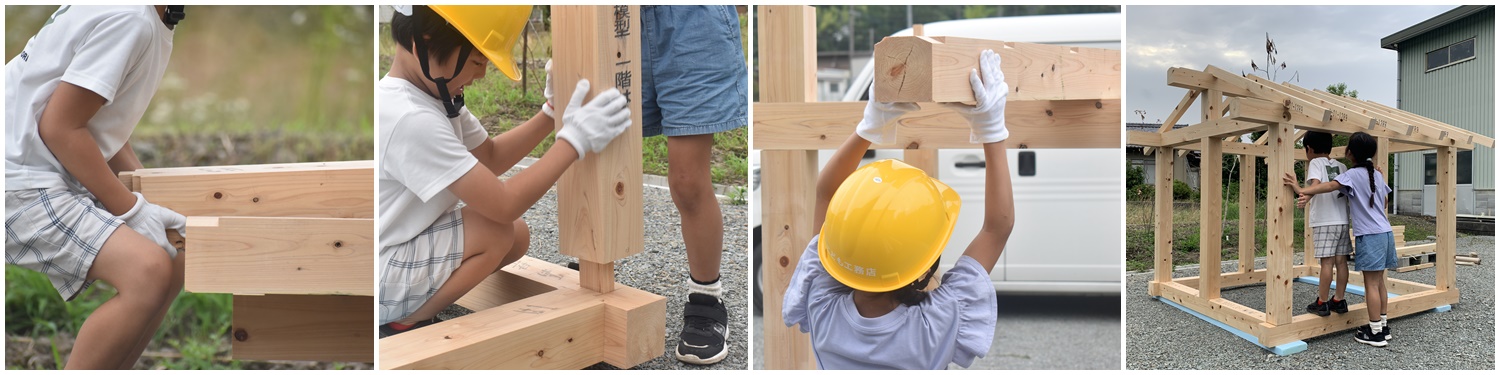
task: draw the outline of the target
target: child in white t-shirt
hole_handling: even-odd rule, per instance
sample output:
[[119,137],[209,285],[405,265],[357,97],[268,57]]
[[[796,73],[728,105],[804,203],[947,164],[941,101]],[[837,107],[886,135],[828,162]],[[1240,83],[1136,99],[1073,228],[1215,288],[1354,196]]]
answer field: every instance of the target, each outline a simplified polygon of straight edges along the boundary
[[[1348,257],[1353,252],[1349,226],[1348,199],[1340,190],[1313,195],[1305,205],[1306,217],[1313,232],[1314,256],[1320,263],[1320,277],[1317,300],[1306,308],[1307,312],[1327,317],[1332,311],[1340,314],[1348,312],[1348,302],[1344,299],[1348,281]],[[1303,139],[1304,150],[1309,160],[1305,181],[1310,186],[1325,182],[1344,173],[1348,169],[1345,165],[1328,157],[1332,146],[1332,134],[1321,132],[1308,132]],[[1329,299],[1330,283],[1335,275],[1337,279],[1337,293]]]
[[183,259],[167,238],[167,229],[185,230],[184,216],[149,202],[120,183],[116,173],[141,168],[128,139],[144,113],[164,73],[172,50],[173,29],[185,15],[183,6],[61,6],[5,67],[6,87],[6,262],[46,274],[61,297],[70,301],[93,282],[101,279],[120,291],[92,312],[80,328],[66,369],[130,369],[150,341],[182,285]]
[[524,255],[529,247],[529,231],[521,216],[543,196],[573,162],[600,150],[631,125],[627,99],[613,88],[584,103],[590,84],[582,79],[564,109],[563,128],[557,131],[557,143],[533,165],[504,181],[497,178],[523,158],[553,131],[550,72],[545,107],[528,121],[490,139],[476,118],[463,106],[463,87],[483,77],[490,62],[512,79],[520,79],[510,51],[531,12],[531,6],[401,6],[390,23],[393,40],[400,45],[388,74],[377,83],[378,117],[380,264],[379,316],[382,337],[434,323],[438,313],[464,295],[487,276]]
[[981,54],[980,69],[970,74],[977,105],[947,104],[970,122],[975,140],[983,145],[986,161],[984,222],[979,233],[935,290],[924,291],[936,271],[938,261],[956,223],[961,199],[951,188],[916,168],[894,160],[878,161],[855,170],[871,143],[890,143],[885,130],[901,115],[918,107],[912,103],[882,103],[870,100],[856,132],[838,150],[819,175],[814,225],[818,232],[799,259],[783,302],[783,322],[810,334],[819,369],[945,369],[950,362],[967,368],[975,358],[985,356],[993,340],[998,311],[995,292],[989,277],[1014,226],[1014,204],[1005,144],[1004,108],[1008,87],[1000,70],[1000,56],[987,50]]

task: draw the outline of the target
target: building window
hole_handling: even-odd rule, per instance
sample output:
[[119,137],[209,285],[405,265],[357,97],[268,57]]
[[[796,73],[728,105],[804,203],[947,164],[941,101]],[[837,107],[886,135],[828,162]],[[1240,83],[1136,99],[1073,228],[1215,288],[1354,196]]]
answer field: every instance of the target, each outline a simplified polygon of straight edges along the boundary
[[1470,39],[1447,46],[1427,53],[1427,71],[1431,71],[1448,66],[1474,59],[1475,57],[1475,39],[1471,38]]
[[[1459,151],[1457,154],[1456,166],[1457,172],[1457,185],[1472,184],[1472,151]],[[1424,155],[1424,184],[1429,185],[1437,185],[1437,159],[1435,153],[1429,153]]]

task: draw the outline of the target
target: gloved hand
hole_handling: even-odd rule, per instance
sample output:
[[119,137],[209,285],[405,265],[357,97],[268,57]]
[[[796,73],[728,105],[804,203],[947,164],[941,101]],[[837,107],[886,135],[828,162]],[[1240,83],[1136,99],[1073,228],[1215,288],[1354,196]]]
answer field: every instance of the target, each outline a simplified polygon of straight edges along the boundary
[[863,138],[875,144],[886,144],[895,141],[895,128],[890,126],[897,119],[907,113],[918,109],[917,104],[906,102],[878,102],[874,100],[874,85],[871,85],[868,102],[864,112],[864,117],[857,126],[856,133]]
[[557,132],[556,138],[566,140],[574,147],[578,154],[578,159],[582,160],[588,152],[597,153],[606,147],[608,143],[631,126],[631,115],[626,98],[616,89],[612,88],[599,94],[590,103],[584,104],[583,100],[590,88],[590,82],[585,79],[578,82],[571,100],[565,109],[563,117],[563,128]]
[[971,127],[971,142],[980,143],[990,143],[1002,141],[1008,138],[1009,133],[1004,124],[1005,118],[1004,109],[1009,89],[1008,85],[1004,80],[1004,74],[1001,69],[1001,60],[999,55],[991,50],[986,50],[981,53],[979,69],[972,70],[970,79],[976,102],[975,106],[958,103],[945,103],[943,104],[969,120]]
[[550,117],[555,118],[554,107],[552,103],[553,95],[551,73],[551,68],[552,62],[549,58],[545,65],[546,78],[544,88],[544,93],[545,102],[542,109],[543,113]]
[[119,218],[125,221],[130,228],[160,246],[174,259],[177,254],[177,248],[166,238],[166,230],[171,229],[177,230],[179,235],[185,235],[185,216],[164,207],[149,203],[140,193],[136,192],[137,201],[133,207]]

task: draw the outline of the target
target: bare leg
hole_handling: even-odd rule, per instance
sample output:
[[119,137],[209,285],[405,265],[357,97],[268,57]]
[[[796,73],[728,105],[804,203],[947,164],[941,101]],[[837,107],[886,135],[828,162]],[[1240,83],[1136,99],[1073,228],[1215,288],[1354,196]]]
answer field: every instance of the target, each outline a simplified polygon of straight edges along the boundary
[[[456,301],[471,290],[486,277],[504,265],[506,259],[519,258],[526,248],[515,248],[517,241],[517,223],[499,223],[485,218],[476,212],[473,207],[464,207],[463,214],[464,258],[461,264],[428,301],[410,315],[396,322],[401,324],[410,325],[433,317]],[[518,220],[520,228],[525,228],[524,222]],[[512,251],[518,254],[512,256]]]
[[138,345],[143,336],[149,338],[160,323],[157,314],[170,302],[168,290],[171,285],[172,262],[165,251],[127,226],[121,225],[106,241],[87,275],[89,279],[101,280],[115,287],[119,292],[100,306],[86,319],[79,331],[75,345],[65,369],[107,369],[120,368],[125,363],[134,363],[141,353]]
[[1336,299],[1341,301],[1345,299],[1349,276],[1348,261],[1347,256],[1335,256],[1333,259],[1335,260],[1335,264],[1337,284],[1337,288],[1335,296]]
[[134,351],[136,355],[126,359],[118,369],[132,369],[139,358],[139,354],[144,352],[169,311],[172,303],[181,291],[184,283],[185,257],[181,251],[178,256],[172,260],[173,266],[172,277],[168,289],[167,303],[162,305],[152,321],[149,329],[143,334]]
[[[1378,293],[1382,298],[1379,300],[1378,313],[1376,317],[1378,319],[1380,315],[1386,315],[1389,297],[1388,289],[1386,284],[1385,271],[1378,271],[1377,278],[1378,283],[1374,284],[1378,289]],[[1371,289],[1371,284],[1367,283],[1367,291]],[[1372,312],[1376,309],[1371,308]]]
[[[1318,290],[1318,301],[1326,302],[1330,301],[1329,296],[1329,291],[1333,280],[1334,272],[1335,257],[1329,257],[1327,258],[1317,258],[1320,264],[1320,268]],[[1342,288],[1342,281],[1338,287]]]
[[695,281],[708,282],[718,279],[723,250],[723,219],[721,210],[713,190],[710,169],[713,141],[713,134],[667,137],[669,171],[668,180],[672,198],[681,216],[682,223],[681,230],[686,250],[691,276]]
[[1385,310],[1385,307],[1387,298],[1384,285],[1384,270],[1378,271],[1362,271],[1362,276],[1364,280],[1366,292],[1367,313],[1370,322],[1379,321],[1381,313]]

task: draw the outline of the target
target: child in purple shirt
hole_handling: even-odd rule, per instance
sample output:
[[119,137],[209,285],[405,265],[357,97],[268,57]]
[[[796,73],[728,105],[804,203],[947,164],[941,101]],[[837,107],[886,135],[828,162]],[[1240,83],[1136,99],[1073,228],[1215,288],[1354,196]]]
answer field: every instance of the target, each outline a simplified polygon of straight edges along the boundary
[[993,338],[997,316],[996,293],[988,276],[1002,252],[1014,225],[1014,206],[1005,141],[1004,108],[1008,88],[1000,68],[1000,57],[992,51],[982,52],[979,70],[971,72],[971,82],[977,105],[947,104],[970,121],[974,141],[983,144],[987,168],[983,227],[936,289],[924,291],[937,269],[937,262],[957,220],[959,197],[952,189],[916,168],[894,160],[878,161],[857,169],[861,158],[872,142],[889,143],[886,130],[900,115],[917,108],[915,104],[869,102],[856,132],[838,150],[819,176],[814,224],[819,231],[803,253],[783,300],[783,323],[809,333],[820,369],[945,369],[950,362],[966,367],[987,353]]
[[1353,167],[1332,180],[1302,188],[1298,187],[1295,177],[1288,173],[1283,182],[1299,195],[1298,204],[1305,205],[1310,196],[1337,190],[1348,196],[1349,216],[1355,239],[1355,269],[1361,272],[1364,278],[1369,325],[1360,327],[1354,336],[1356,341],[1378,347],[1386,347],[1390,332],[1386,317],[1388,295],[1386,289],[1385,270],[1397,268],[1397,256],[1391,227],[1385,213],[1387,197],[1391,191],[1382,173],[1375,169],[1373,161],[1377,146],[1376,138],[1361,131],[1350,136],[1346,154]]

